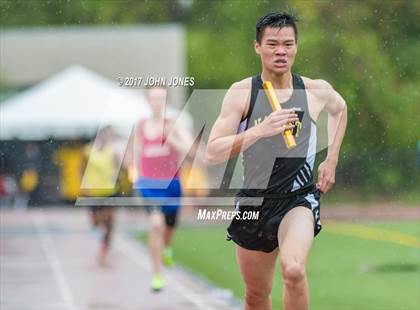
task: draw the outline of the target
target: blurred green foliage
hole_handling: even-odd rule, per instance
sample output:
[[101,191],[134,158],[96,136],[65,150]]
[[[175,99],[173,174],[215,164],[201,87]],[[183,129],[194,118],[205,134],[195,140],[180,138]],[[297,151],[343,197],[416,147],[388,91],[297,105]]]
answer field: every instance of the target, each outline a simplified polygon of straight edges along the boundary
[[[290,0],[279,2],[274,0],[252,1],[207,1],[179,0],[79,1],[64,0],[50,1],[11,1],[1,0],[0,4],[1,26],[34,26],[104,24],[102,25],[177,22],[185,24],[188,35],[188,76],[195,76],[195,88],[210,88],[227,89],[233,82],[261,72],[260,61],[253,49],[256,19],[268,12],[281,10],[298,13],[299,49],[294,71],[307,77],[327,79],[347,101],[349,113],[349,124],[342,150],[342,157],[338,181],[348,187],[356,187],[366,192],[393,193],[400,190],[418,189],[420,184],[420,169],[416,161],[417,153],[416,144],[420,137],[419,67],[420,51],[419,46],[420,26],[418,19],[420,8],[420,1],[294,1]],[[213,105],[211,109],[220,109],[219,105]]]

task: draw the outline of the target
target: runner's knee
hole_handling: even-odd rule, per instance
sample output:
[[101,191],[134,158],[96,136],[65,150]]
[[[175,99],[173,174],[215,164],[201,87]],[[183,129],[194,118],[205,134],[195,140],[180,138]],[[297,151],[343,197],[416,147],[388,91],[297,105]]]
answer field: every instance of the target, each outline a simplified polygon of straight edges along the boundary
[[269,298],[271,290],[271,286],[254,286],[252,287],[247,287],[246,290],[246,294],[245,298],[246,302],[249,306],[259,306]]
[[151,230],[156,231],[163,231],[164,229],[164,223],[162,215],[158,214],[152,214],[150,218]]
[[303,265],[294,260],[286,260],[281,262],[282,275],[285,285],[293,286],[298,285],[305,279],[305,269]]

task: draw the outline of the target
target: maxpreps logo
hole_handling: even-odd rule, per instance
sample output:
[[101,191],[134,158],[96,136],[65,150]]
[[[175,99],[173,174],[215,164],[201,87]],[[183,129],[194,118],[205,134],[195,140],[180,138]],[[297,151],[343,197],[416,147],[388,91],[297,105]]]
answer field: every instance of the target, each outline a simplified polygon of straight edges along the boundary
[[220,209],[215,210],[199,209],[197,216],[197,220],[230,220],[234,219],[239,220],[258,220],[259,216],[259,211],[244,211],[242,212],[238,210],[228,211]]

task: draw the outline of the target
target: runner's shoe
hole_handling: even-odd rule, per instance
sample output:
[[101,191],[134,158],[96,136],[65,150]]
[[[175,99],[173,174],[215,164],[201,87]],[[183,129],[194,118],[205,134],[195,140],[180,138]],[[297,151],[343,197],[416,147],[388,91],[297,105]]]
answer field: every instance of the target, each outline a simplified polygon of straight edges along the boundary
[[107,266],[108,264],[108,245],[107,245],[104,243],[102,243],[100,248],[99,255],[99,264],[102,266]]
[[163,264],[168,267],[170,267],[174,266],[175,262],[174,261],[172,248],[170,247],[168,247],[164,249],[163,256]]
[[164,285],[163,277],[159,274],[155,274],[153,277],[151,287],[154,292],[157,292],[161,291]]

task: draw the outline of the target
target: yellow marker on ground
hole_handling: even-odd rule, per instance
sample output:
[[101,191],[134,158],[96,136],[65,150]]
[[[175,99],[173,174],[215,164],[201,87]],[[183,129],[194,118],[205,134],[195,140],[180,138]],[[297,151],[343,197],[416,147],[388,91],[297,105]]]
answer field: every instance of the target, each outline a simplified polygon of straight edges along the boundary
[[378,241],[383,241],[419,249],[420,247],[420,240],[418,237],[404,233],[390,230],[371,227],[364,225],[338,222],[334,222],[328,221],[325,227],[327,232],[343,235]]

